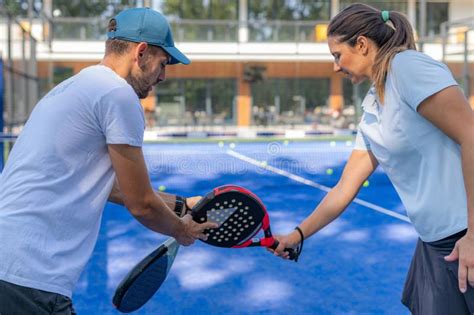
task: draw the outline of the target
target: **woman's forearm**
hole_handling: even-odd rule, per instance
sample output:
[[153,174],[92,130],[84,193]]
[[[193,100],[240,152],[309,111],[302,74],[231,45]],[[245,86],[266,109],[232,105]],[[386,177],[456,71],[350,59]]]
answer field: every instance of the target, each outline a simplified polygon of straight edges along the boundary
[[357,192],[344,192],[342,187],[336,185],[323,199],[310,216],[305,219],[299,226],[302,230],[306,239],[320,230],[333,221],[342,213],[354,198]]

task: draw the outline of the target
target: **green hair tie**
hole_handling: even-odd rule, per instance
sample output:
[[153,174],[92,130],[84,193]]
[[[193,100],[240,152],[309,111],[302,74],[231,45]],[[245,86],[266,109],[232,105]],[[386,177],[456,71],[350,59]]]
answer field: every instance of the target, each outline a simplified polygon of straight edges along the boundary
[[390,11],[385,11],[385,10],[381,12],[382,18],[385,23],[390,19],[389,12]]

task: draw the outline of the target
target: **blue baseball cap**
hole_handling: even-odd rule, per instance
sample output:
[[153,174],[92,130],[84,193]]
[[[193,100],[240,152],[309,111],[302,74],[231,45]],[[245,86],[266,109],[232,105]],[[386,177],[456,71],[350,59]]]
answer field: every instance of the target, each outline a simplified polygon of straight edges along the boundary
[[184,54],[175,47],[170,26],[166,18],[160,13],[149,8],[131,8],[123,11],[113,18],[116,20],[116,30],[107,33],[108,39],[116,39],[134,42],[145,42],[151,45],[160,47],[168,53],[170,57],[170,64],[182,63],[187,65],[191,62]]

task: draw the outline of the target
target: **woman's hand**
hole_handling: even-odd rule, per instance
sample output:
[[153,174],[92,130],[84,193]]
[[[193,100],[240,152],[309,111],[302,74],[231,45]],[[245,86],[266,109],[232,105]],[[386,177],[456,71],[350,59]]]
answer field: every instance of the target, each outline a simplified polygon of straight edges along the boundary
[[278,256],[284,259],[289,259],[289,255],[287,251],[285,251],[285,248],[291,248],[295,249],[301,242],[301,237],[297,230],[294,231],[286,235],[279,235],[275,236],[275,238],[279,243],[278,247],[274,250],[270,248],[267,248],[269,252],[273,253],[276,256]]

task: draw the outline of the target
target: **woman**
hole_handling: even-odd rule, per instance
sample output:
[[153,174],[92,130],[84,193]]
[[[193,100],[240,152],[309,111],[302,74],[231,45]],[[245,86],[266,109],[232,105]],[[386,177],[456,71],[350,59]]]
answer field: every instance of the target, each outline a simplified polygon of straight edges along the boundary
[[362,104],[364,111],[358,130],[355,147],[336,186],[332,189],[313,212],[290,234],[278,237],[280,244],[274,254],[288,259],[284,247],[296,247],[305,238],[309,237],[337,218],[354,198],[362,184],[380,163],[395,187],[420,238],[415,251],[405,285],[402,301],[414,314],[474,314],[474,114],[447,67],[422,53],[417,52],[411,26],[405,17],[397,12],[379,11],[367,5],[353,4],[334,17],[328,26],[328,42],[331,53],[335,57],[334,71],[344,73],[355,85],[369,79],[373,84]]

